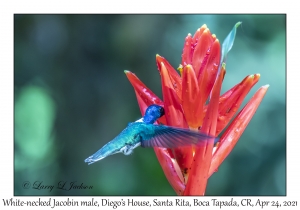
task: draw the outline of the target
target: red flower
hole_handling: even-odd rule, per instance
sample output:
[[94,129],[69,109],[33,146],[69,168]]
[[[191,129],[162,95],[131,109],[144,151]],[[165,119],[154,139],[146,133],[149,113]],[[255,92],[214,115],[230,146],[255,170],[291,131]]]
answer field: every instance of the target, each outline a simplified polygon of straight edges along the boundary
[[[150,104],[157,104],[165,107],[165,115],[157,121],[163,124],[178,127],[187,128],[200,131],[217,137],[227,125],[239,108],[243,100],[252,87],[259,81],[260,74],[246,76],[241,82],[220,96],[221,87],[225,74],[225,62],[227,54],[231,48],[235,37],[236,29],[240,24],[238,22],[223,43],[222,50],[219,41],[214,34],[213,36],[205,24],[195,32],[193,38],[190,34],[186,37],[183,49],[181,66],[179,68],[180,74],[170,65],[166,59],[158,55],[156,56],[156,60],[162,83],[163,102],[132,73],[128,71],[125,72],[135,91],[142,115]],[[204,195],[208,178],[213,174],[231,151],[245,129],[258,107],[268,88],[268,84],[260,88],[235,118],[220,138],[219,142],[215,145],[211,142],[207,142],[206,146],[196,147],[192,145],[191,146],[179,147],[172,150],[168,148],[154,148],[156,155],[169,182],[178,195]],[[208,105],[206,103],[209,98]]]

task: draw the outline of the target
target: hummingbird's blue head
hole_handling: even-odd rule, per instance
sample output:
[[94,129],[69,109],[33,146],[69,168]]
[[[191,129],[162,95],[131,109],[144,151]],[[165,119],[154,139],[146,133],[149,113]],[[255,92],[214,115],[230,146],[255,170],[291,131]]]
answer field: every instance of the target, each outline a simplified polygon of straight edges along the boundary
[[161,117],[165,114],[164,109],[162,106],[157,105],[153,104],[155,105],[150,105],[147,109],[146,111],[143,119],[145,123],[149,124],[153,124],[157,119]]

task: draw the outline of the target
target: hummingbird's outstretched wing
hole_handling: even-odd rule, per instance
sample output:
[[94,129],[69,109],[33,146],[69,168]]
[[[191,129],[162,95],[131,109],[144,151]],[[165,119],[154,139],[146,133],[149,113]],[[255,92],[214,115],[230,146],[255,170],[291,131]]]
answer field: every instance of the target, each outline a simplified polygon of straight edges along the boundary
[[148,140],[144,140],[140,143],[142,147],[155,147],[174,148],[182,146],[193,145],[191,144],[198,145],[205,145],[206,141],[211,141],[218,142],[219,138],[207,135],[200,132],[194,131],[188,129],[172,127],[168,126],[160,125],[153,125],[154,132],[154,136]]

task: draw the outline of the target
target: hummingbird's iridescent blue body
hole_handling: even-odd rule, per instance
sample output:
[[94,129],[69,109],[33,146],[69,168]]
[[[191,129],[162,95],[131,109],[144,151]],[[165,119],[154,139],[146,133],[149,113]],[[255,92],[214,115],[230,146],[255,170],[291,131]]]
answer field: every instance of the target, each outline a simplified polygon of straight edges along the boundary
[[184,146],[193,144],[198,145],[201,143],[205,143],[208,140],[213,140],[217,141],[218,139],[214,137],[198,132],[189,130],[188,129],[178,128],[162,125],[154,125],[153,123],[159,118],[164,115],[164,111],[163,107],[156,105],[150,105],[147,109],[144,117],[137,121],[129,124],[119,135],[105,145],[93,155],[89,157],[84,161],[91,164],[104,158],[110,155],[122,152],[126,155],[132,154],[133,149],[141,145],[143,147],[159,147],[172,148],[180,146]]

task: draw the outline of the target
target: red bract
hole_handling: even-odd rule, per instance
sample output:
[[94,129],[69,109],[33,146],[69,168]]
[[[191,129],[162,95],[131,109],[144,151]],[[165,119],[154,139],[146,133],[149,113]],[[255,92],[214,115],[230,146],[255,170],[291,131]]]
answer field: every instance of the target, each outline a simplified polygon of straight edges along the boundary
[[[166,125],[197,130],[215,136],[219,135],[228,124],[239,108],[243,100],[252,87],[256,84],[259,79],[260,75],[258,74],[248,76],[232,88],[220,96],[221,87],[225,74],[225,60],[228,52],[231,48],[235,35],[235,31],[229,34],[229,39],[225,40],[222,54],[219,41],[214,34],[213,36],[205,24],[198,29],[193,37],[190,34],[186,37],[183,49],[181,66],[179,68],[180,74],[170,65],[166,59],[156,54],[156,61],[161,78],[162,86],[163,102],[132,73],[128,71],[125,72],[135,91],[142,115],[150,104],[157,104],[165,107],[165,115],[157,121]],[[213,174],[231,151],[245,129],[258,107],[269,86],[263,86],[255,94],[244,108],[239,113],[225,131],[215,146],[212,141],[208,141],[205,146],[197,146],[192,145],[183,147],[179,147],[172,150],[167,148],[154,148],[156,155],[169,182],[178,195],[204,195],[208,178]],[[234,31],[240,23],[235,26]]]

